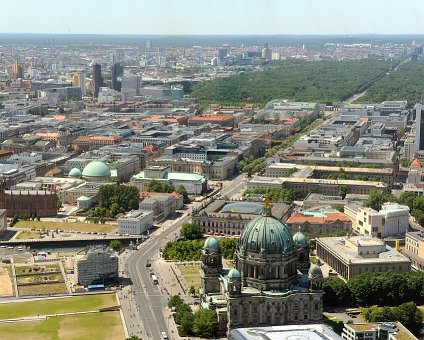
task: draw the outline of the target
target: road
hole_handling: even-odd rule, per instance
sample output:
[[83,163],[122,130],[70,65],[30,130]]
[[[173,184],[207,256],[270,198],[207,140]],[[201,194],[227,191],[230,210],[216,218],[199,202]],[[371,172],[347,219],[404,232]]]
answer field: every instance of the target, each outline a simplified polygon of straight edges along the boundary
[[221,197],[227,196],[229,200],[235,196],[236,200],[237,199],[241,197],[242,192],[245,188],[246,180],[246,174],[241,174],[235,178],[231,181],[225,181],[223,182],[223,186],[221,192]]
[[[139,313],[143,324],[144,334],[140,334],[141,327],[139,331],[132,329],[128,330],[130,334],[138,335],[143,337],[143,339],[161,339],[161,332],[164,331],[170,336],[164,315],[164,311],[167,301],[162,297],[160,288],[166,288],[158,275],[159,285],[154,285],[152,281],[150,270],[146,266],[146,261],[159,256],[159,250],[173,235],[183,223],[190,221],[190,217],[185,213],[171,225],[155,232],[150,239],[141,245],[139,250],[130,255],[126,263],[125,268],[126,272],[133,282],[131,289],[130,297],[135,304],[136,308],[130,312]],[[125,318],[127,321],[127,316],[124,311]]]

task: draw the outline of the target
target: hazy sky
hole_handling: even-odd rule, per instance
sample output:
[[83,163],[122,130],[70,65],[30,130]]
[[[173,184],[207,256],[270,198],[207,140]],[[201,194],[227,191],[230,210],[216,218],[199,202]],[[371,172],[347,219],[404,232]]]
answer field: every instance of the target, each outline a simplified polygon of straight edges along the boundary
[[369,33],[393,34],[424,33],[422,18],[424,7],[424,0],[246,0],[30,0],[0,0],[0,33],[73,33],[138,34],[346,34]]

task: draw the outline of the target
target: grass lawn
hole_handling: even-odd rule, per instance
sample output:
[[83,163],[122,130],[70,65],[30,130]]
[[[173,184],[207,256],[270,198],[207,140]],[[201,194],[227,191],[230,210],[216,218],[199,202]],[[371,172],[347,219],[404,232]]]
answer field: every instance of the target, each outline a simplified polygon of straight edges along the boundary
[[97,310],[101,308],[109,307],[119,305],[114,294],[97,294],[95,295],[77,296],[68,298],[46,299],[37,301],[25,302],[21,302],[0,304],[0,319],[18,318],[32,316],[53,314],[73,312],[79,312]]
[[39,239],[41,234],[39,233],[41,232],[25,231],[21,231],[16,237],[16,239]]
[[46,295],[58,294],[67,293],[68,291],[65,283],[52,283],[50,284],[40,284],[36,285],[18,286],[18,292],[19,296]]
[[117,229],[116,225],[103,224],[85,223],[79,223],[81,222],[73,223],[64,222],[42,221],[27,221],[23,220],[16,223],[14,227],[21,228],[26,228],[30,229],[34,228],[37,229],[58,230],[74,231],[89,232],[96,232],[109,233]]
[[55,340],[64,339],[71,340],[76,339],[81,340],[104,339],[118,340],[125,339],[124,333],[119,312],[115,311],[113,312],[93,313],[87,314],[60,316],[58,317],[51,317],[46,320],[30,322],[23,322],[4,324],[0,324],[0,339],[17,340],[25,339],[32,340]]
[[195,266],[191,265],[189,266],[179,265],[178,268],[183,276],[186,275],[191,275],[196,274],[200,276],[199,270],[200,272],[200,266]]

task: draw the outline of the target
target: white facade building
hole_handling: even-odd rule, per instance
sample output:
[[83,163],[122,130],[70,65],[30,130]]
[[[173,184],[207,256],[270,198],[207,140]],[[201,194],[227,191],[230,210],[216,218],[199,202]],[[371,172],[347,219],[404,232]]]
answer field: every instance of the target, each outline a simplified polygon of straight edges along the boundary
[[[404,236],[409,228],[409,207],[407,206],[396,203],[391,203],[384,203],[380,211],[376,211],[371,208],[363,208],[361,207],[357,209],[356,214],[350,214],[347,210],[346,213],[352,220],[352,229],[361,235],[368,235],[381,238],[399,236]],[[351,208],[346,207],[348,211]]]
[[118,225],[118,233],[123,234],[140,235],[142,234],[153,226],[153,211],[134,210],[129,212],[126,216],[117,219]]

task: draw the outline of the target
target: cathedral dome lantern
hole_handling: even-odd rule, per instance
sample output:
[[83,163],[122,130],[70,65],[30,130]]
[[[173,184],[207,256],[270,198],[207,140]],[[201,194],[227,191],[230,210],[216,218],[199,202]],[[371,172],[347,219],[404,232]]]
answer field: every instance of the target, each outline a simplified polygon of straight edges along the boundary
[[271,215],[271,208],[268,197],[264,204],[262,215],[254,219],[247,225],[243,231],[239,241],[239,249],[241,253],[249,252],[263,254],[261,255],[278,254],[292,252],[295,248],[292,236],[288,228],[283,222]]

